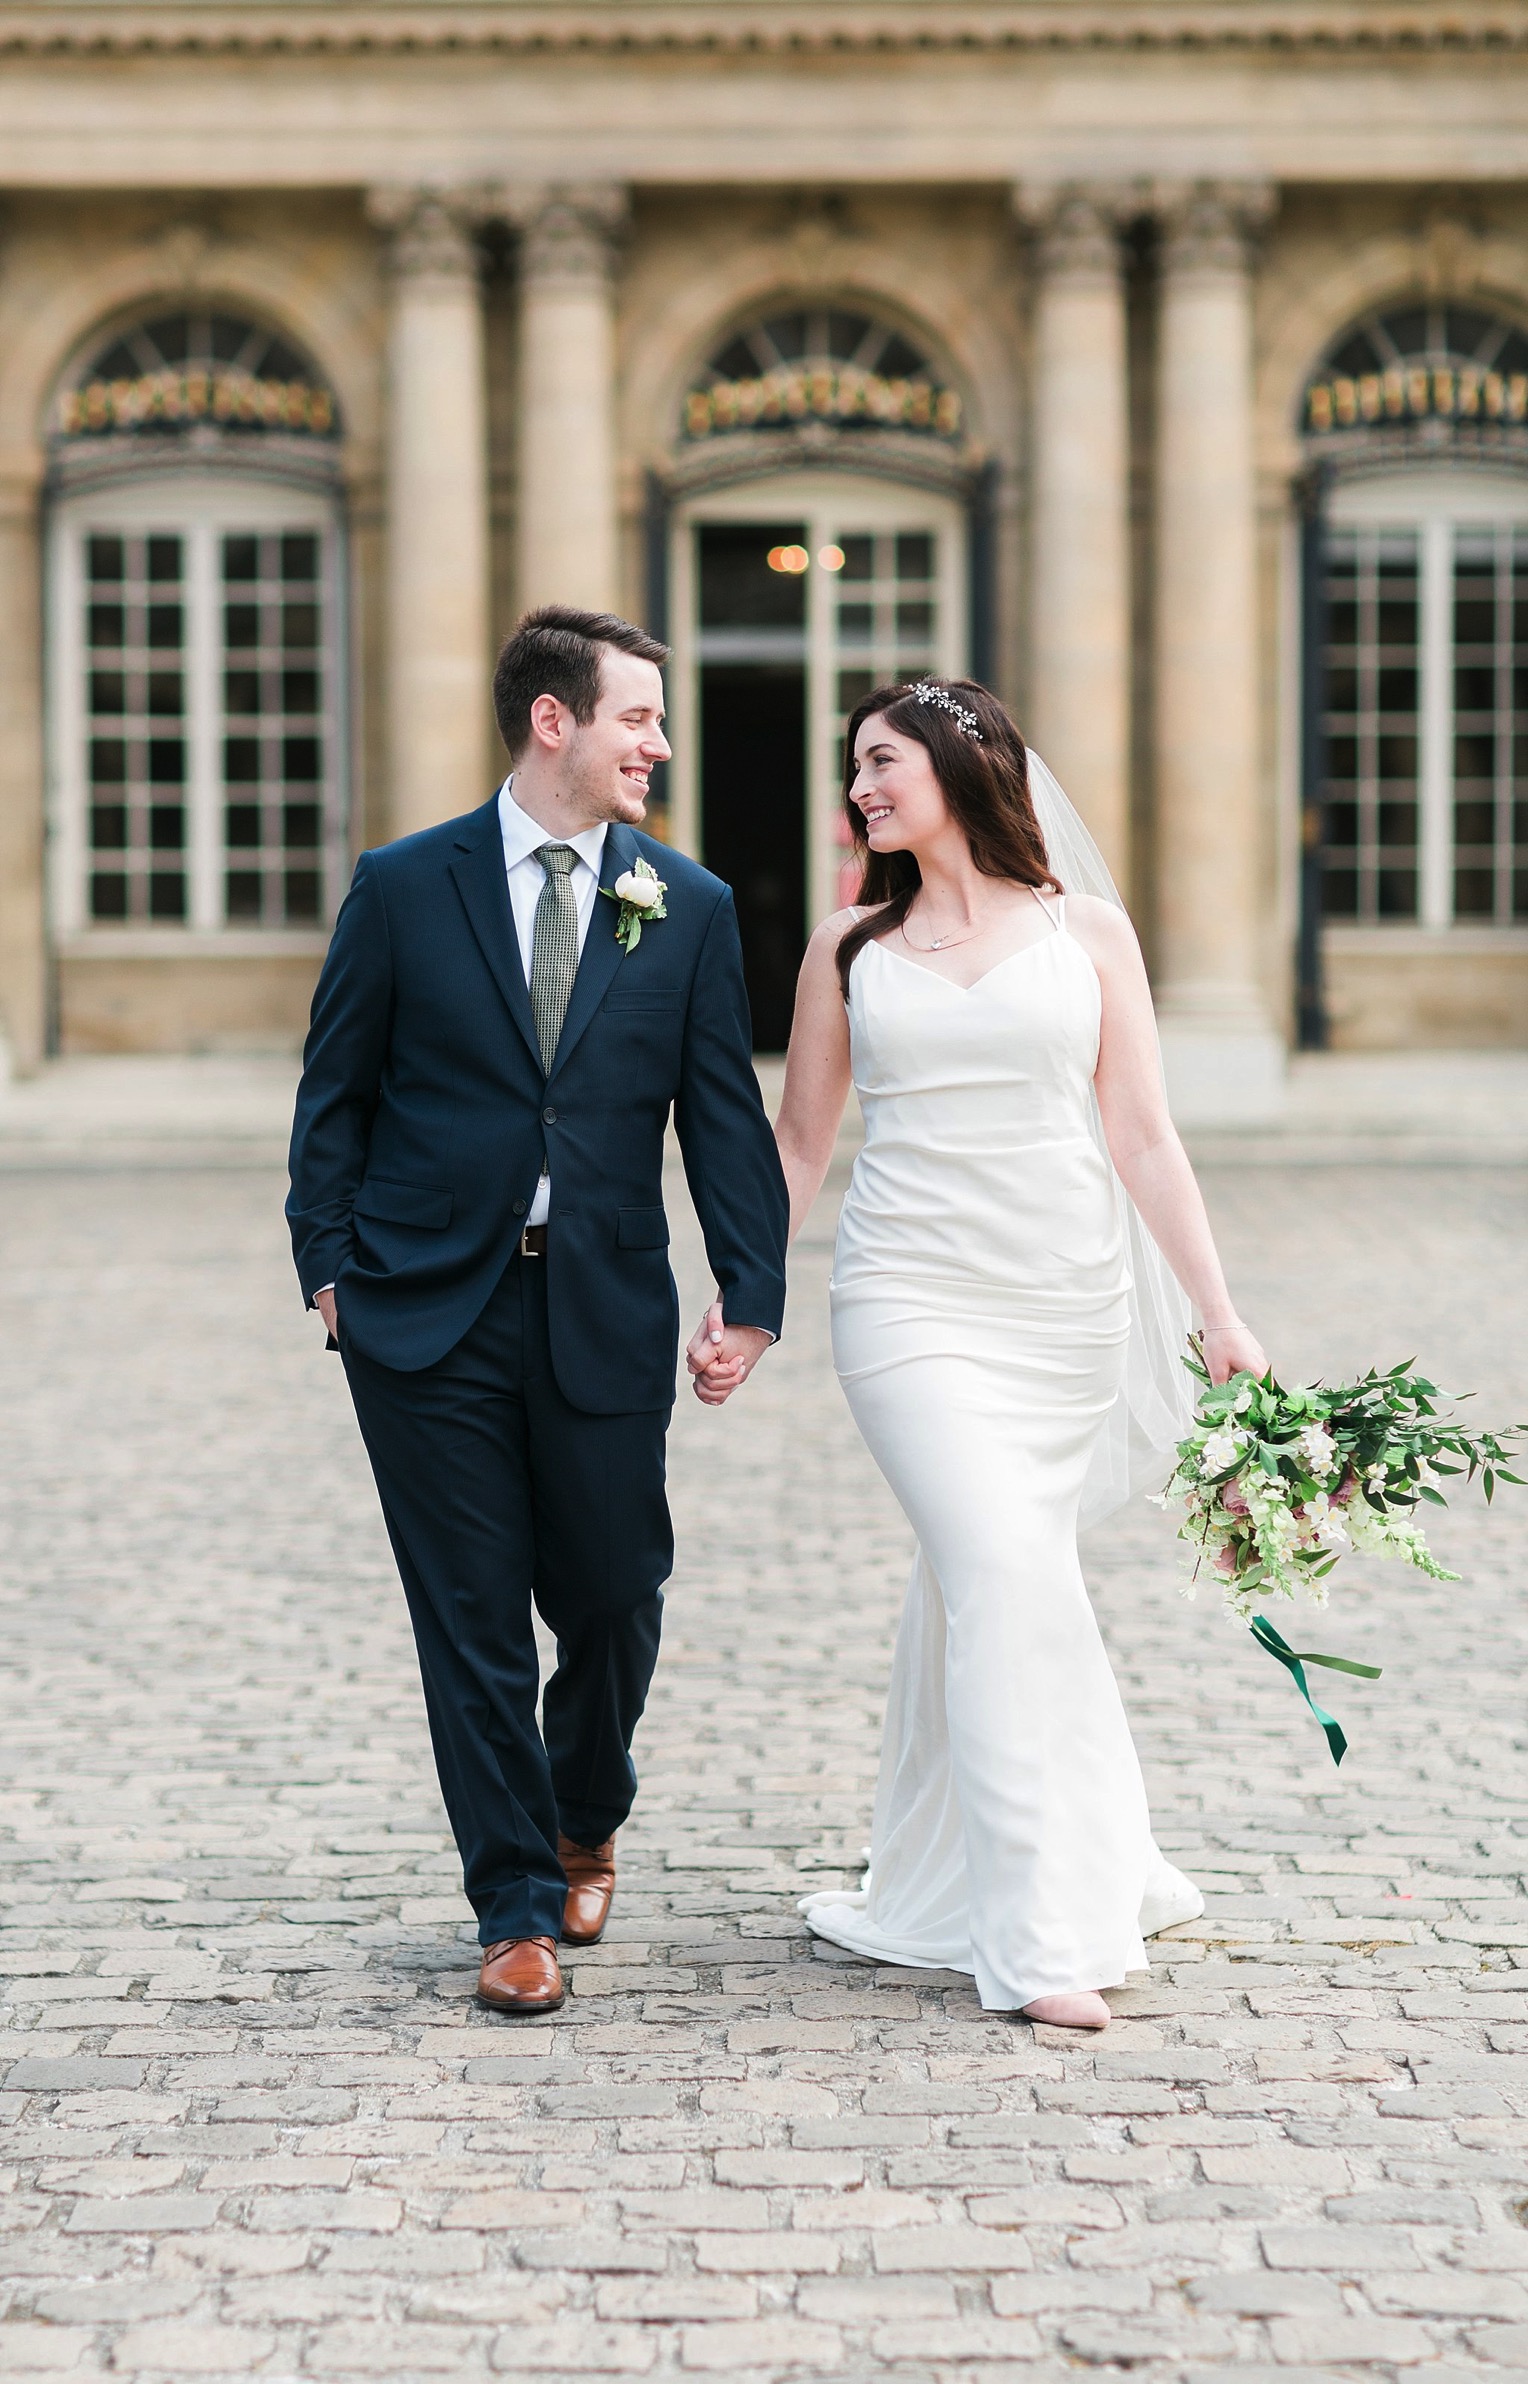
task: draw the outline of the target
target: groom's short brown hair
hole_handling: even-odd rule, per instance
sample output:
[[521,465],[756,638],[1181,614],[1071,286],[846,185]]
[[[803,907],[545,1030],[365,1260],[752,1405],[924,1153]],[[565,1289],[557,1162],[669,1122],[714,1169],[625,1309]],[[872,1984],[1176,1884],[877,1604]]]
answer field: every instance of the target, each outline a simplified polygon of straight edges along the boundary
[[668,660],[669,648],[646,631],[611,613],[595,613],[564,605],[547,605],[525,614],[500,650],[493,677],[493,701],[499,731],[511,761],[518,759],[531,738],[531,706],[543,693],[557,698],[584,725],[593,718],[600,695],[601,649],[609,646],[660,666]]

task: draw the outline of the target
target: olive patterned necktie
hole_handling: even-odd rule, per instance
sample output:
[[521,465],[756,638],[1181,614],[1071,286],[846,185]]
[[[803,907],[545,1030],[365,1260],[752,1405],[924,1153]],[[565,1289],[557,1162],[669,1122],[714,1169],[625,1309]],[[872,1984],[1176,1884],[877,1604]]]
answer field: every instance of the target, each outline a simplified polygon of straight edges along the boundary
[[578,910],[569,875],[578,856],[570,845],[553,842],[537,848],[534,855],[544,869],[545,881],[534,916],[530,990],[534,1021],[545,1072],[550,1074],[578,966]]

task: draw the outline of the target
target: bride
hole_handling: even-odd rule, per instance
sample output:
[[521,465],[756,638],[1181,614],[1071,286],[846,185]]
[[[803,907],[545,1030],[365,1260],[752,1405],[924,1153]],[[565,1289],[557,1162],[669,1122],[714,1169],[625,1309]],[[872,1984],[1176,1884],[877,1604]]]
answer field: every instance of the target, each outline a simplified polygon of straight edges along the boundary
[[[817,928],[802,965],[777,1133],[796,1232],[821,1188],[852,1081],[866,1124],[839,1227],[831,1290],[834,1363],[858,1426],[912,1526],[918,1545],[892,1673],[868,1870],[861,1890],[813,1895],[802,1906],[812,1931],[865,1957],[973,1973],[983,2006],[1077,2029],[1108,2024],[1102,1990],[1145,1965],[1143,1934],[1203,1911],[1202,1898],[1154,1847],[1138,1758],[1079,1568],[1076,1530],[1156,1471],[1186,1424],[1188,1378],[1178,1364],[1193,1300],[1214,1380],[1267,1361],[1229,1299],[1200,1193],[1166,1107],[1150,992],[1134,933],[1090,838],[997,699],[971,680],[879,688],[851,718],[845,804],[864,866],[859,903]],[[704,1325],[690,1353],[698,1377],[709,1367]]]

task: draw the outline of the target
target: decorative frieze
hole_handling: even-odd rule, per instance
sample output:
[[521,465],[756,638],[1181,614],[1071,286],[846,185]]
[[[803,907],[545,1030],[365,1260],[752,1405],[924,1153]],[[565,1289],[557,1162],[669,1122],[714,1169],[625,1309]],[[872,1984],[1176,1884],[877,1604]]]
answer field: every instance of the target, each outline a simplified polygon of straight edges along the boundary
[[382,0],[212,0],[190,9],[180,0],[76,0],[69,6],[31,3],[0,8],[0,53],[141,56],[590,53],[771,54],[1071,51],[1273,51],[1285,57],[1295,45],[1318,45],[1324,52],[1406,52],[1491,48],[1511,52],[1528,47],[1528,23],[1517,0],[1467,0],[1444,11],[1430,0],[1107,0],[833,0],[730,0],[724,9],[713,0],[482,0],[409,6]]

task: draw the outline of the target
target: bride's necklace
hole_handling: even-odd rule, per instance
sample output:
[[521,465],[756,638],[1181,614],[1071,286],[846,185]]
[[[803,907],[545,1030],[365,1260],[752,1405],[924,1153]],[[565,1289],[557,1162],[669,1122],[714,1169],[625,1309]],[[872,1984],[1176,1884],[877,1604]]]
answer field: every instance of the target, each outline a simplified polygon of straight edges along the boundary
[[933,936],[927,948],[917,945],[909,935],[905,920],[900,929],[903,939],[912,951],[924,953],[953,949],[978,938],[985,930],[984,924],[979,922],[970,928],[966,934],[958,936],[953,935]]

